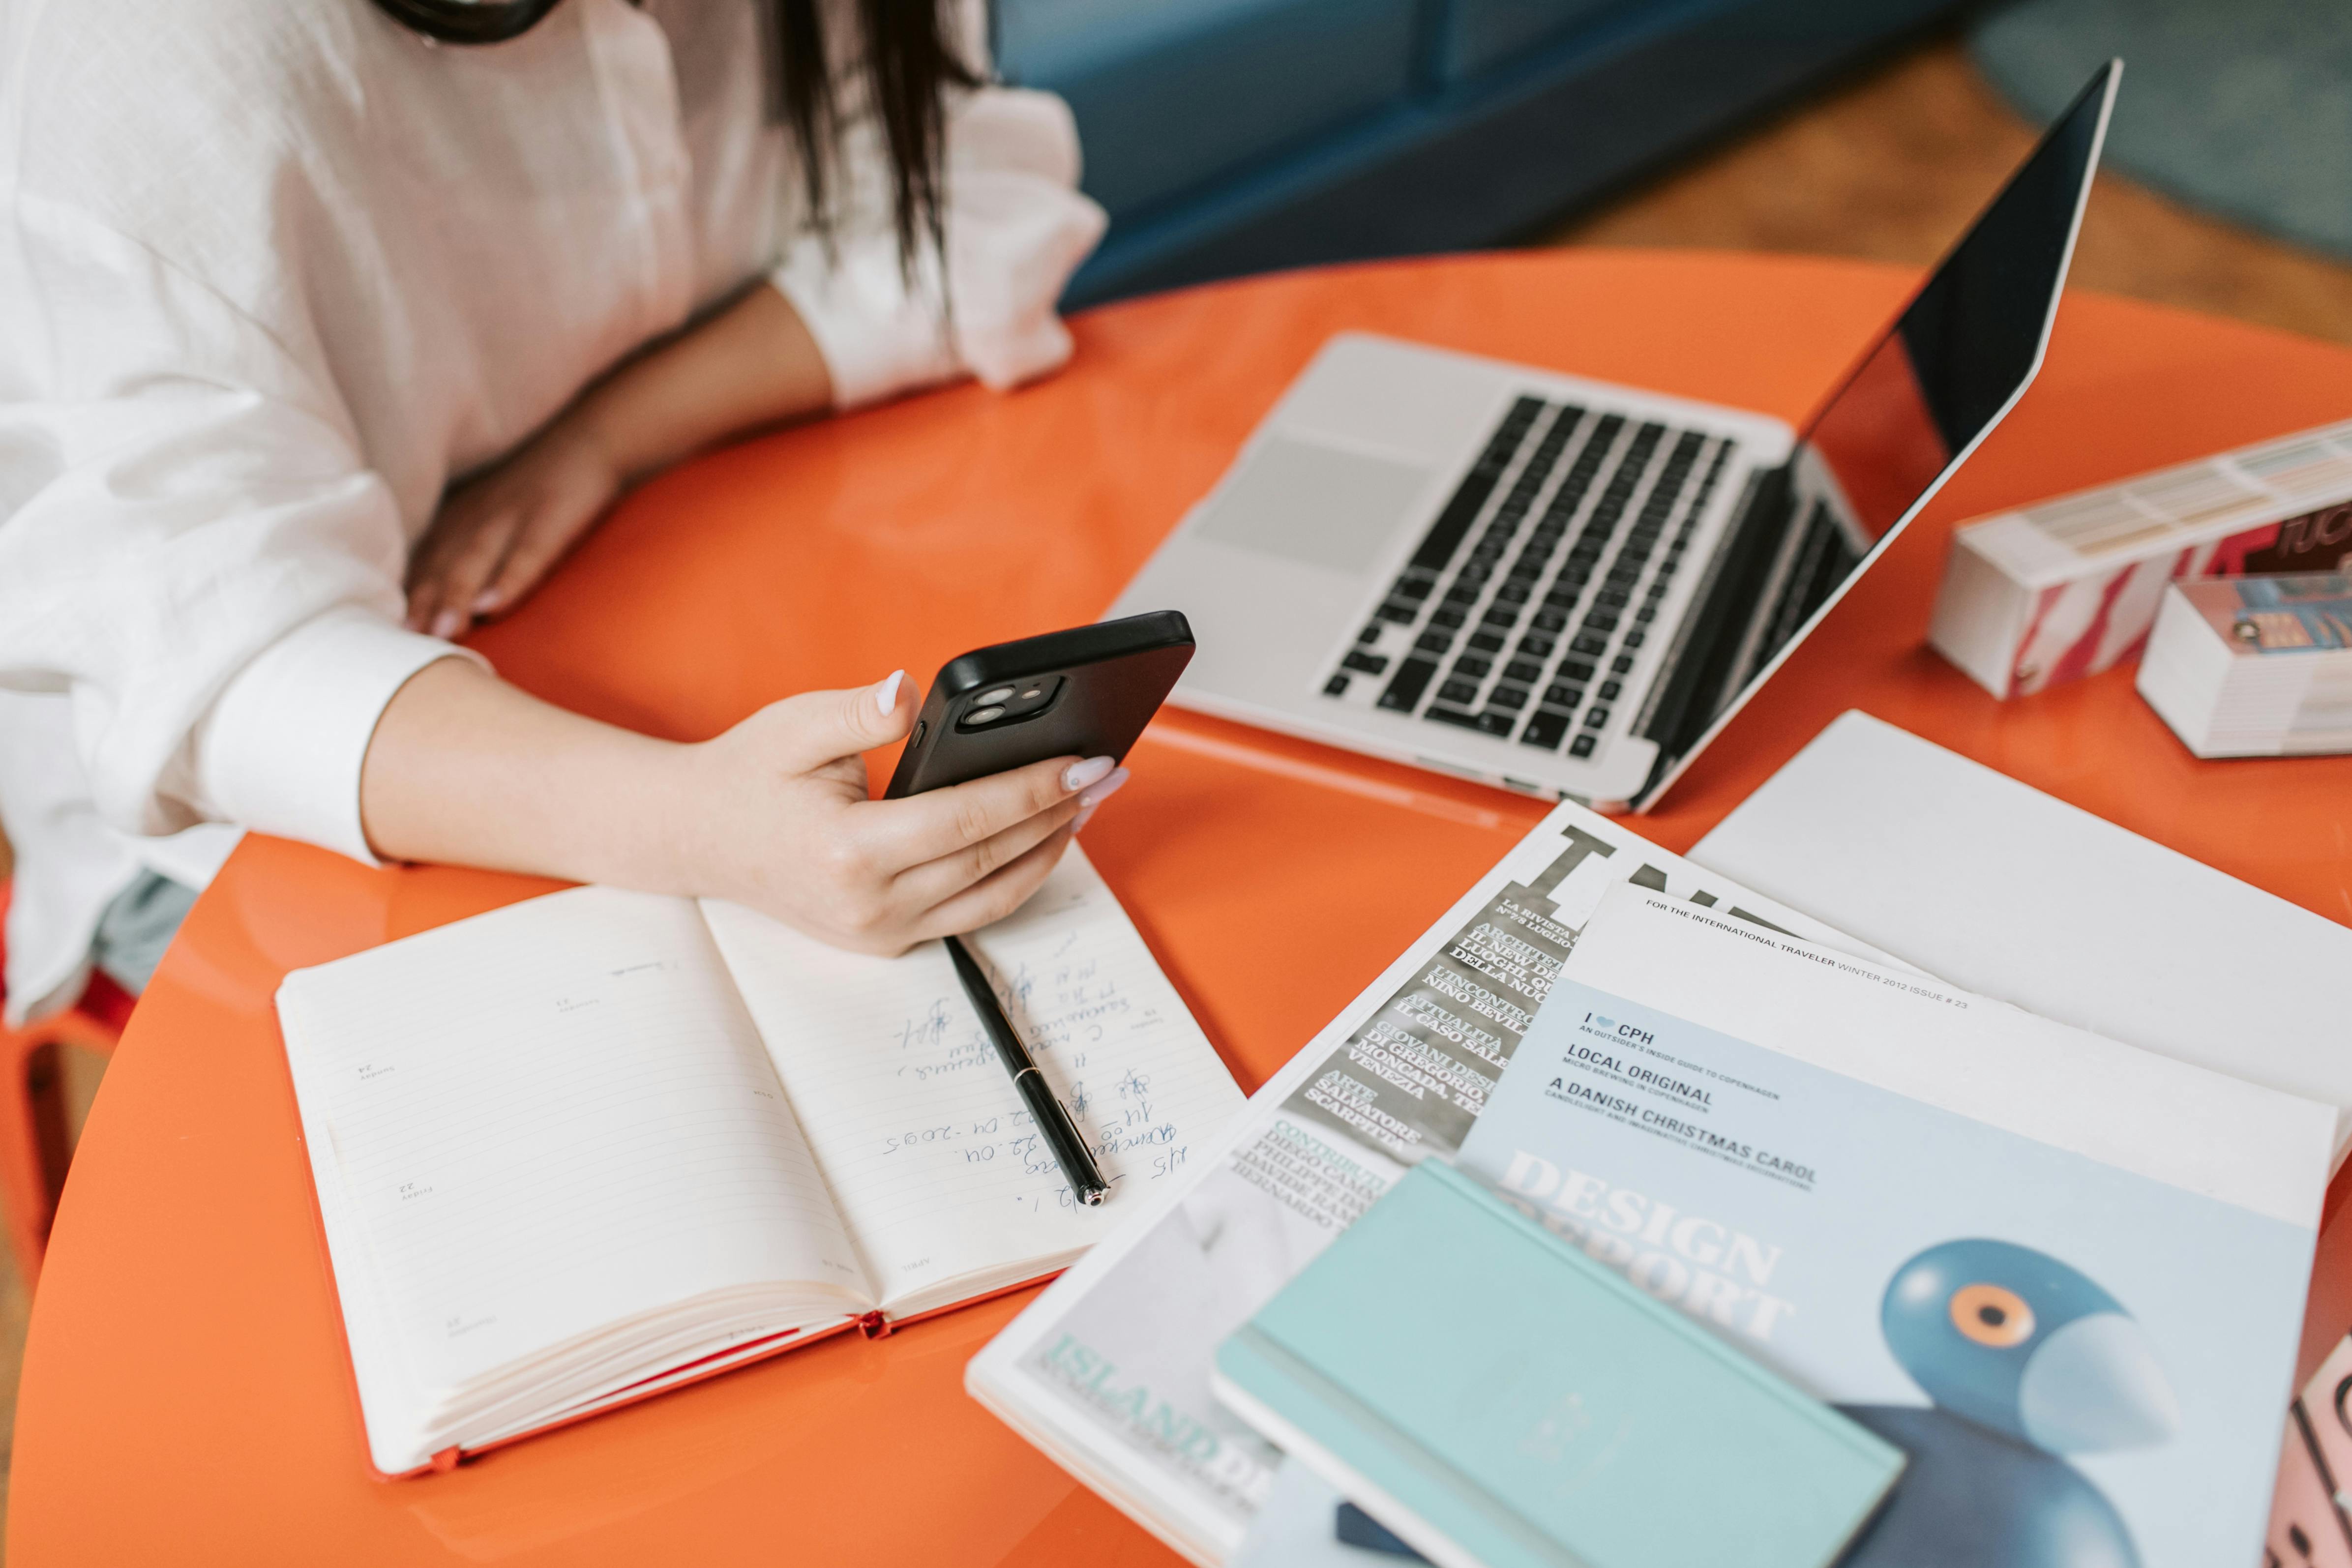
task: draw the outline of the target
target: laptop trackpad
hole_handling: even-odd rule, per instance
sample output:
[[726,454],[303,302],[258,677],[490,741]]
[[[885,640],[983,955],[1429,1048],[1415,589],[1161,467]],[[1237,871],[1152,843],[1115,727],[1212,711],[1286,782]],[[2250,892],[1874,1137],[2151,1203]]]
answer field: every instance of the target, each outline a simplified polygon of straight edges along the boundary
[[1377,557],[1423,489],[1429,471],[1424,466],[1268,434],[1252,448],[1210,505],[1197,529],[1208,538],[1358,575]]

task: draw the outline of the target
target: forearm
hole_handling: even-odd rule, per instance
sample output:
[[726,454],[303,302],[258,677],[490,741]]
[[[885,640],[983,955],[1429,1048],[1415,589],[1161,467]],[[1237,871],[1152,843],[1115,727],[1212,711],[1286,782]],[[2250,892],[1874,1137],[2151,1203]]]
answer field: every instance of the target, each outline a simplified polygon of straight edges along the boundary
[[814,340],[792,306],[777,289],[762,283],[718,315],[621,369],[586,393],[566,418],[599,444],[625,482],[635,483],[686,456],[753,428],[824,411],[834,402],[829,372]]
[[547,705],[462,660],[444,659],[417,672],[385,707],[363,760],[361,794],[362,821],[370,844],[385,858],[469,865],[682,894],[702,894],[694,820],[677,810],[697,748],[636,734]]

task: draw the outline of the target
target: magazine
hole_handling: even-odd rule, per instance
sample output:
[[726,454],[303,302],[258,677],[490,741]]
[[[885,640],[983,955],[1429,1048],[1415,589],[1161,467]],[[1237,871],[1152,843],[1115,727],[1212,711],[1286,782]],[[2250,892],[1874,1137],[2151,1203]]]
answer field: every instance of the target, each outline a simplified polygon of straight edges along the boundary
[[1279,1453],[1216,1403],[1209,1390],[1211,1355],[1218,1345],[1419,1158],[1454,1155],[1477,1121],[1593,907],[1619,883],[1646,888],[1764,933],[1785,931],[1895,967],[1895,962],[1649,843],[1621,825],[1573,805],[1560,805],[1250,1101],[1224,1137],[1191,1155],[1191,1168],[1032,1304],[971,1363],[966,1384],[986,1406],[1119,1507],[1196,1562],[1220,1563],[1237,1548],[1266,1498]]
[[2180,1567],[2255,1560],[2264,1532],[2333,1137],[2334,1109],[2125,1046],[1978,996],[1629,888],[1606,897],[1457,1163],[1555,1231],[1906,1451],[1911,1461],[1887,1505],[1843,1560],[1846,1568],[1958,1568],[2037,1562]]

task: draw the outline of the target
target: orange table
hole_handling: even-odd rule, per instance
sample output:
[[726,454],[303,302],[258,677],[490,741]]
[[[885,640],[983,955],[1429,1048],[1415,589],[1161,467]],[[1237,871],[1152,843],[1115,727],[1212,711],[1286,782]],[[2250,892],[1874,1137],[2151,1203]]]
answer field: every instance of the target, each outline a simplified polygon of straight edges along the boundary
[[[1027,1295],[951,1313],[879,1343],[843,1337],[415,1481],[369,1480],[270,998],[284,972],[542,890],[525,879],[439,869],[367,872],[320,850],[249,840],[199,904],[135,1016],[81,1144],[36,1305],[18,1419],[8,1543],[14,1563],[1168,1563],[1168,1553],[986,1415],[961,1392],[962,1366]],[[508,675],[553,699],[663,735],[701,737],[793,689],[847,685],[1097,613],[1328,334],[1360,327],[1800,417],[1912,280],[1903,269],[1814,260],[1606,251],[1439,260],[1284,276],[1111,307],[1078,319],[1076,363],[1055,381],[1005,398],[963,389],[741,445],[673,474],[634,497],[536,601],[479,643]],[[2352,413],[2352,354],[2275,333],[2096,297],[2072,298],[2040,384],[1918,525],[1701,762],[1645,830],[1672,849],[1688,845],[1841,709],[1860,706],[2337,920],[2352,919],[2352,759],[2200,763],[2189,758],[2116,672],[2042,697],[1997,705],[1922,646],[1952,518]],[[1541,813],[1537,802],[1184,715],[1167,715],[1136,751],[1134,784],[1088,830],[1088,849],[1244,1086],[1259,1083]]]

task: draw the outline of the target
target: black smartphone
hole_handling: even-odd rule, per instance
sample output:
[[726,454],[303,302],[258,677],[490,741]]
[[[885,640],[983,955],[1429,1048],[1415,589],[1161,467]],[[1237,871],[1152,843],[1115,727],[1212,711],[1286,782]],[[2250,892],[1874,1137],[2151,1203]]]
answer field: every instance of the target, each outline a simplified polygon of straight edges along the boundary
[[964,653],[944,664],[931,685],[885,796],[897,798],[963,782],[1057,756],[1122,758],[1160,706],[1192,655],[1195,643],[1184,615],[1166,610],[993,645]]

